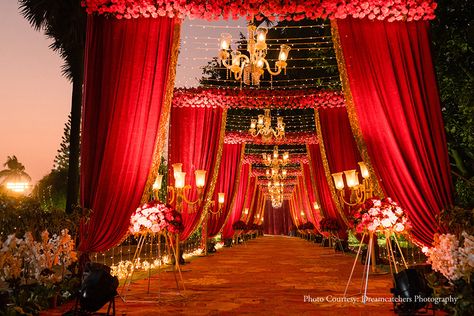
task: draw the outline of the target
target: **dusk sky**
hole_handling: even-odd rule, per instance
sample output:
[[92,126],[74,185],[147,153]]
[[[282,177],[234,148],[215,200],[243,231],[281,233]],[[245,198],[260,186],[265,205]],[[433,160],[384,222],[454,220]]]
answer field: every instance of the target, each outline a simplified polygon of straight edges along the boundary
[[[0,24],[0,92],[0,171],[9,155],[16,155],[35,183],[52,169],[53,161],[60,144],[64,126],[70,109],[71,85],[61,74],[62,61],[58,54],[48,48],[50,41],[41,32],[35,31],[19,13],[17,0],[1,0],[0,5],[1,17]],[[185,21],[182,30],[182,44],[176,86],[193,86],[201,73],[199,67],[207,63],[206,59],[217,55],[217,37],[223,32],[230,32],[236,38],[240,29],[224,30],[222,27],[207,29],[195,25],[245,25],[245,21],[234,21],[210,23],[203,20]]]

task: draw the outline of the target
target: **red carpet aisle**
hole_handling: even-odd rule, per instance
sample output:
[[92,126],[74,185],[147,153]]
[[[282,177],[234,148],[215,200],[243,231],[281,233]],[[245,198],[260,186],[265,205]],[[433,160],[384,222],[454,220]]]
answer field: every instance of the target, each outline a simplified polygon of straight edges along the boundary
[[[166,295],[167,300],[158,303],[146,304],[138,302],[125,304],[117,297],[117,315],[249,315],[393,315],[391,303],[374,303],[362,304],[360,295],[353,298],[360,300],[355,303],[327,302],[325,298],[334,299],[341,298],[353,263],[353,257],[334,253],[332,249],[324,248],[300,239],[276,236],[272,237],[267,236],[249,242],[245,245],[222,249],[216,254],[195,259],[191,264],[185,266],[183,275],[187,289],[185,297],[181,300],[175,295]],[[368,296],[372,298],[390,297],[391,280],[389,275],[370,277]],[[161,286],[168,294],[170,289],[176,288],[172,273],[161,273]],[[131,295],[146,292],[147,280],[141,280],[131,287]],[[353,283],[352,292],[357,292],[361,283],[362,267],[359,263]],[[303,301],[305,296],[311,296],[313,303]],[[154,276],[151,287],[157,288],[157,281]]]

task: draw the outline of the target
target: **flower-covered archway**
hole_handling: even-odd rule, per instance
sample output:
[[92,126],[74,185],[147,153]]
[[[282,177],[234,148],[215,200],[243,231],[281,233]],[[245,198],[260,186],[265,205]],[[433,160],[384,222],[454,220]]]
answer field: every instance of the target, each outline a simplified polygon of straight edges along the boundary
[[[375,173],[383,192],[397,200],[408,211],[414,226],[413,235],[423,243],[430,243],[433,233],[441,229],[434,220],[439,211],[453,203],[445,139],[429,44],[429,20],[433,19],[436,3],[430,0],[302,1],[222,1],[84,0],[83,4],[90,15],[87,32],[83,134],[81,161],[81,205],[93,210],[90,220],[82,225],[80,249],[85,252],[106,250],[119,242],[127,229],[129,217],[139,204],[145,189],[155,176],[162,152],[171,106],[179,41],[180,21],[183,17],[208,19],[246,17],[260,19],[263,15],[271,20],[331,19],[340,72],[344,86],[344,94],[352,130],[362,157]],[[259,99],[238,90],[222,95],[220,91],[194,90],[177,90],[175,94],[175,107],[193,104],[200,106],[204,97],[214,108],[222,105],[264,107]],[[331,92],[303,92],[302,96],[290,97],[270,91],[274,100],[280,100],[280,106],[293,108],[329,106],[338,107],[343,105],[342,95]]]

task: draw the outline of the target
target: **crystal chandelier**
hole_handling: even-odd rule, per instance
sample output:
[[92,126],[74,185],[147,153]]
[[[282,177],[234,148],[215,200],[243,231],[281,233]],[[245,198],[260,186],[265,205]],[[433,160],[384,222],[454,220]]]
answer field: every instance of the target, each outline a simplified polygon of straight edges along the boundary
[[220,50],[218,56],[222,64],[233,73],[234,77],[237,81],[242,81],[247,85],[259,85],[261,76],[263,75],[265,69],[269,72],[272,77],[280,74],[282,70],[286,70],[287,65],[286,61],[291,48],[287,45],[281,44],[278,59],[275,63],[275,71],[272,70],[266,57],[267,51],[266,37],[268,30],[264,27],[256,27],[252,22],[248,27],[248,33],[247,48],[248,56],[236,50],[229,52],[232,36],[228,33],[222,33],[220,40]]
[[289,160],[289,153],[290,152],[286,151],[281,155],[281,159],[278,150],[278,146],[274,146],[273,153],[271,154],[264,153],[262,154],[263,158],[263,162],[267,167],[276,168],[280,168],[286,166]]
[[285,124],[282,117],[278,116],[277,119],[277,125],[275,129],[271,126],[271,116],[270,109],[265,109],[263,114],[258,115],[258,119],[251,119],[250,127],[249,132],[251,136],[256,137],[261,134],[262,138],[262,142],[266,142],[270,141],[273,136],[275,139],[279,140],[285,137]]
[[272,201],[272,207],[277,208],[281,207],[283,203],[284,195],[284,183],[279,181],[269,181],[267,185],[268,185],[268,193],[270,197],[271,203]]
[[267,169],[266,172],[266,176],[268,180],[278,181],[281,180],[285,179],[287,175],[287,170],[282,168],[276,167],[272,167],[271,169]]

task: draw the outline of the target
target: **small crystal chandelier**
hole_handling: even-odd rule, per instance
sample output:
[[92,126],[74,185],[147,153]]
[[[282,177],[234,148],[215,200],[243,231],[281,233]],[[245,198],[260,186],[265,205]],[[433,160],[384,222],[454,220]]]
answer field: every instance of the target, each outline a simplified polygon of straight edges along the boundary
[[289,153],[290,152],[286,151],[281,155],[281,159],[278,150],[278,146],[274,146],[273,153],[271,154],[264,153],[262,154],[263,158],[263,162],[267,167],[276,168],[280,168],[286,166],[289,160]]
[[249,132],[251,136],[256,137],[261,134],[263,142],[268,142],[274,137],[279,140],[285,137],[285,124],[283,121],[283,117],[277,116],[277,125],[275,129],[271,126],[271,116],[270,109],[265,109],[263,114],[258,115],[258,119],[251,119],[250,127]]
[[271,180],[276,181],[285,179],[287,175],[287,170],[279,167],[272,167],[271,169],[267,169],[266,172],[266,176],[268,180]]
[[283,203],[284,183],[279,181],[269,181],[268,184],[268,190],[272,204],[272,207],[277,208],[281,207]]
[[249,56],[243,54],[236,50],[232,50],[229,54],[232,37],[229,33],[222,33],[220,40],[220,50],[218,56],[222,64],[234,74],[234,78],[238,81],[242,81],[247,85],[259,85],[261,76],[264,74],[264,68],[268,71],[272,77],[280,74],[282,70],[286,70],[287,65],[286,61],[291,48],[287,45],[281,44],[278,59],[275,63],[275,71],[272,70],[266,58],[267,50],[266,37],[268,30],[264,27],[256,27],[252,22],[248,27],[247,51]]

